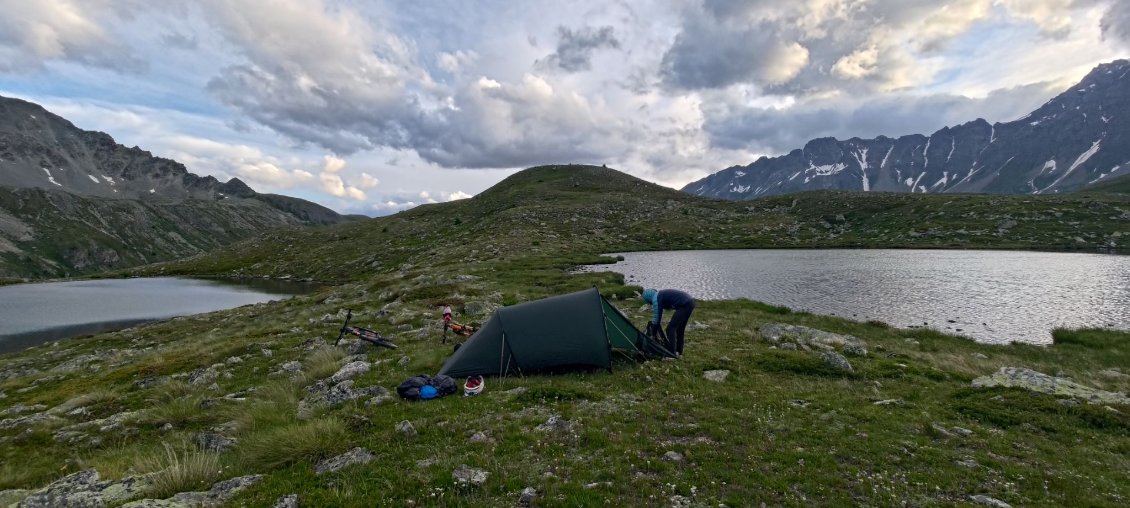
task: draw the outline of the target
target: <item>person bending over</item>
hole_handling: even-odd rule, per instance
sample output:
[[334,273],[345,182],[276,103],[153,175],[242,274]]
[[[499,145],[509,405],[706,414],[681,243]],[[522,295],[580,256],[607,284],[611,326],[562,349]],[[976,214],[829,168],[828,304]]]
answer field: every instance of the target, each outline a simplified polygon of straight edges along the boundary
[[653,316],[650,324],[657,327],[661,326],[662,313],[664,309],[672,309],[676,312],[670,320],[666,330],[667,337],[671,350],[678,355],[682,355],[684,347],[684,338],[685,330],[695,306],[695,301],[688,293],[674,289],[657,290],[648,288],[643,293],[641,298],[652,305]]

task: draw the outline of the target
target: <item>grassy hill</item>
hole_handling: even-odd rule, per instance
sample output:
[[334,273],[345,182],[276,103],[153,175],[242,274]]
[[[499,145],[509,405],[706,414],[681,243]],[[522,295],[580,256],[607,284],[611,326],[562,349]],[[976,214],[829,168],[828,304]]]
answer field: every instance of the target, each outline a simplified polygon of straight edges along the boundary
[[[411,375],[437,372],[452,348],[440,341],[439,304],[453,304],[459,322],[483,322],[496,307],[596,286],[638,325],[648,313],[620,274],[570,272],[577,264],[601,260],[603,252],[645,249],[751,247],[897,247],[1094,249],[1119,246],[1130,202],[1118,195],[1016,197],[809,193],[738,203],[695,198],[599,167],[554,166],[525,170],[472,199],[420,207],[388,217],[313,229],[274,232],[196,258],[134,270],[129,273],[314,279],[326,283],[315,295],[190,317],[40,347],[0,358],[0,490],[0,505],[16,501],[68,474],[96,469],[105,482],[131,478],[138,492],[113,496],[112,506],[132,497],[167,498],[176,492],[203,491],[219,480],[258,473],[259,481],[228,500],[233,505],[269,506],[282,496],[296,493],[302,506],[515,506],[532,489],[536,506],[943,505],[961,505],[983,495],[1017,505],[1124,505],[1130,497],[1130,405],[1091,403],[1014,388],[973,388],[970,381],[1004,367],[1024,367],[1109,391],[1130,391],[1130,333],[1058,330],[1054,347],[989,346],[923,329],[905,330],[797,312],[745,300],[701,302],[691,321],[686,356],[678,361],[617,361],[612,371],[488,379],[483,396],[410,403],[381,395]],[[850,357],[852,372],[833,369],[809,346],[786,348],[765,340],[776,322],[856,336],[867,343],[867,354]],[[332,345],[348,308],[357,322],[392,337],[399,350]],[[340,367],[356,360],[370,363],[340,394],[363,389],[364,396],[329,406],[315,404]],[[374,461],[319,475],[315,465],[357,447],[371,451]],[[463,465],[489,474],[482,485],[458,485],[452,474]],[[212,434],[234,440],[220,450],[206,446]],[[721,383],[703,378],[714,370],[730,371]]]
[[1117,178],[1105,181],[1101,181],[1086,187],[1076,192],[1083,193],[1113,193],[1130,194],[1130,175],[1125,175]]

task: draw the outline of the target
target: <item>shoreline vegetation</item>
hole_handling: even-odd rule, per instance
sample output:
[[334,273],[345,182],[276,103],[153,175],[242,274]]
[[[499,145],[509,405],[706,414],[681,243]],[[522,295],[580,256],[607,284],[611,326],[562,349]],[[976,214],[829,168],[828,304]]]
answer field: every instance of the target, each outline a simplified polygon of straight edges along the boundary
[[[902,197],[888,209],[845,209],[826,218],[829,227],[809,225],[793,195],[774,202],[738,203],[751,211],[730,216],[730,204],[687,197],[599,168],[525,170],[470,201],[420,207],[394,216],[303,231],[271,233],[193,259],[127,270],[118,276],[179,275],[310,279],[334,283],[312,294],[48,344],[0,358],[0,506],[42,496],[96,496],[110,506],[143,506],[141,498],[268,506],[294,494],[301,506],[625,506],[872,505],[1124,505],[1130,502],[1130,407],[1115,396],[1130,390],[1130,333],[1107,330],[1056,330],[1053,346],[987,345],[927,329],[904,329],[800,312],[748,300],[701,301],[688,329],[687,353],[681,360],[638,362],[624,356],[608,371],[487,378],[483,395],[412,403],[396,399],[394,387],[409,376],[438,371],[452,346],[441,342],[440,308],[449,303],[462,323],[484,322],[497,307],[595,286],[637,325],[646,321],[647,310],[621,275],[610,272],[571,273],[577,265],[614,262],[600,252],[686,248],[757,247],[749,232],[768,228],[785,238],[774,245],[838,247],[872,234],[883,248],[882,231],[932,231],[918,243],[962,236],[1016,249],[1064,233],[1092,242],[1120,239],[1130,205],[1123,196],[1041,200],[1039,209],[937,202],[960,211],[962,226],[943,215],[910,216]],[[1024,369],[1095,392],[1053,392],[976,383],[1005,369]],[[353,309],[354,322],[390,337],[400,348],[392,351],[349,340],[333,346],[347,309]]]

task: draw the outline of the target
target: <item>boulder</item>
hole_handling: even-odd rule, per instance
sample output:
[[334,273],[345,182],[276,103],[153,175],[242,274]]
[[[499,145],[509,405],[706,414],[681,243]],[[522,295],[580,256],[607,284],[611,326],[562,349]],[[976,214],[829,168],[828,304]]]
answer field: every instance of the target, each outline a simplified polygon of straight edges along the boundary
[[1093,404],[1117,404],[1130,405],[1130,399],[1123,393],[1105,391],[1079,384],[1066,378],[1052,376],[1025,368],[1003,367],[993,374],[976,378],[972,382],[972,386],[977,387],[996,387],[995,386],[1020,388],[1036,392],[1060,396],[1066,396],[1083,400]]
[[202,432],[195,435],[193,440],[197,447],[201,450],[209,452],[223,452],[229,450],[236,444],[236,440],[217,433],[209,432]]
[[299,508],[298,497],[297,493],[284,496],[280,497],[273,506],[272,508]]
[[855,336],[834,333],[803,326],[780,323],[768,323],[761,326],[759,331],[763,339],[773,344],[777,344],[793,342],[800,345],[823,349],[843,348],[847,346],[859,347],[866,351],[866,344]]
[[489,473],[483,470],[472,468],[465,464],[462,464],[453,471],[452,474],[453,479],[457,485],[464,486],[469,485],[477,487],[483,485],[489,477]]
[[413,437],[417,435],[417,431],[409,420],[403,420],[396,425],[396,431],[408,437]]
[[371,363],[362,361],[357,361],[346,364],[342,367],[334,374],[330,378],[330,383],[340,383],[343,381],[351,379],[369,371],[371,367]]
[[838,370],[848,373],[854,373],[854,369],[848,360],[840,354],[830,351],[826,351],[820,355],[825,363]]
[[716,382],[724,382],[727,377],[731,372],[728,370],[711,370],[703,372],[703,377],[708,380]]
[[377,459],[372,453],[365,449],[360,447],[356,447],[348,452],[320,462],[315,467],[315,473],[319,475],[338,471],[348,466],[356,464],[364,464]]

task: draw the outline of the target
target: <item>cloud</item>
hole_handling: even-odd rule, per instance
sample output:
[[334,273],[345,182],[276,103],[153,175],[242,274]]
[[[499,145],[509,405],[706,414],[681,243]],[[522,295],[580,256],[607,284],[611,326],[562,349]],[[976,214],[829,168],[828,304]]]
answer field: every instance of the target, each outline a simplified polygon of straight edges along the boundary
[[1123,0],[1118,0],[1113,2],[1102,18],[1101,23],[1102,32],[1104,36],[1112,38],[1121,42],[1125,48],[1130,48],[1130,3]]
[[363,189],[370,189],[375,187],[379,185],[379,180],[368,173],[362,172],[360,176],[360,181],[358,186]]
[[323,171],[330,173],[338,173],[346,166],[346,161],[335,156],[329,155],[324,157]]
[[539,63],[545,68],[559,68],[568,72],[576,72],[589,70],[592,66],[591,62],[592,54],[599,49],[620,49],[620,41],[615,37],[613,26],[603,26],[598,29],[586,26],[575,31],[565,26],[559,26],[557,31],[558,37],[558,43],[555,52]]
[[912,134],[930,134],[943,127],[957,125],[982,117],[991,122],[1012,121],[1017,111],[1032,111],[1049,98],[1053,93],[1047,84],[1041,83],[996,91],[981,99],[946,94],[922,95],[907,93],[890,94],[860,102],[844,97],[836,97],[793,105],[787,108],[750,108],[735,102],[723,107],[708,108],[704,127],[714,147],[735,150],[742,149],[764,154],[777,155],[803,147],[809,140],[821,137],[845,139],[852,137],[871,138],[883,135],[894,137]]
[[784,39],[774,24],[762,23],[736,30],[726,30],[710,25],[709,20],[698,17],[686,26],[673,45],[664,55],[660,72],[668,86],[680,89],[718,88],[744,82],[754,82],[772,85],[790,81],[809,61],[809,50],[797,42]]
[[321,184],[321,189],[328,194],[338,197],[347,197],[359,201],[366,201],[366,194],[355,186],[347,186],[339,175],[328,172],[322,172],[319,176],[319,180]]
[[115,33],[112,22],[130,8],[127,2],[113,2],[106,0],[0,0],[0,43],[0,72],[22,72],[43,70],[45,62],[64,61],[123,72],[139,72],[146,66]]

